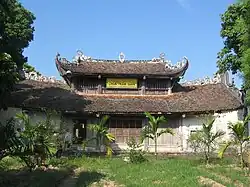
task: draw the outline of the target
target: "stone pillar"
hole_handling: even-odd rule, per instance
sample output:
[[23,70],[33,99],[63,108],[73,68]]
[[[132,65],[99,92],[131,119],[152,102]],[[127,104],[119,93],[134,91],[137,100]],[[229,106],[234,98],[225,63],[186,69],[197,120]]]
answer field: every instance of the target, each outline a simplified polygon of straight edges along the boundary
[[[99,82],[97,89],[97,93],[100,94],[102,94],[102,84]],[[100,81],[102,77],[99,73],[98,78]]]
[[102,94],[102,85],[100,84],[98,84],[97,91],[98,94]]
[[143,80],[141,88],[141,95],[145,95],[146,91],[145,86],[145,82]]
[[168,95],[172,94],[172,87],[169,87],[168,90]]
[[146,93],[146,83],[145,79],[146,81],[146,76],[143,76],[142,84],[141,89],[141,95],[145,95]]
[[170,94],[172,94],[172,89],[173,85],[172,80],[169,80],[167,83],[166,88],[167,86],[167,92],[168,96]]
[[76,83],[75,79],[73,78],[72,77],[70,83],[71,91],[76,91],[77,86]]

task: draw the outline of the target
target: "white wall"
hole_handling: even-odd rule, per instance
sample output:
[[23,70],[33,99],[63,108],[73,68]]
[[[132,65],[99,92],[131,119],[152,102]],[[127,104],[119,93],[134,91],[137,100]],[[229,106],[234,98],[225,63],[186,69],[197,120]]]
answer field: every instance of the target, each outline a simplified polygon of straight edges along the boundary
[[[230,134],[230,132],[228,128],[228,123],[231,122],[233,123],[239,120],[242,120],[243,116],[243,111],[241,110],[235,110],[237,111],[224,112],[220,113],[216,113],[213,115],[215,118],[214,126],[213,130],[214,132],[220,130],[224,131],[226,133],[221,140],[225,140],[229,138]],[[208,118],[200,115],[196,115],[188,116],[188,115],[184,118],[183,119],[182,123],[183,143],[183,151],[191,151],[189,147],[188,149],[188,145],[187,141],[191,132],[191,131],[195,130],[194,131],[198,130],[202,128],[202,125],[207,119]]]
[[[191,131],[200,129],[202,127],[202,123],[206,120],[204,116],[198,115],[187,115],[183,118],[182,118],[179,124],[179,127],[176,128],[175,131],[180,139],[179,143],[174,145],[164,144],[158,146],[158,152],[181,152],[192,151],[188,147],[187,141]],[[238,110],[240,111],[223,112],[219,114],[213,114],[216,118],[214,125],[214,131],[218,130],[222,130],[226,132],[223,139],[229,138],[228,122],[235,122],[242,119],[242,114],[243,116],[242,110]],[[73,123],[72,119],[68,118],[63,118],[63,123],[61,123],[61,116],[58,114],[52,116],[52,121],[59,130],[61,124],[61,129],[65,129],[67,128],[73,132],[74,123]],[[23,110],[16,108],[10,108],[6,111],[0,111],[0,122],[4,124],[9,118],[13,117],[17,113],[21,112]],[[31,120],[34,124],[40,121],[45,119],[45,114],[41,112],[31,112],[30,115]],[[145,149],[149,148],[149,151],[154,151],[154,147],[153,144],[148,144],[145,140]],[[162,135],[162,136],[158,143],[161,144],[161,141],[169,139],[168,135]],[[121,149],[127,149],[127,145],[119,145]],[[94,135],[88,131],[87,136],[89,139],[91,135]],[[143,121],[143,125],[146,123]],[[90,123],[90,121],[87,122]]]
[[18,113],[22,112],[22,109],[18,108],[8,108],[8,110],[4,111],[0,111],[0,123],[1,121],[2,125],[5,125],[8,120],[12,117],[13,117]]
[[[73,132],[73,121],[69,118],[63,118],[63,120],[61,120],[61,115],[59,114],[54,114],[51,116],[51,120],[54,125],[56,130],[59,130],[61,125],[61,129],[65,129],[67,128],[71,131]],[[0,111],[0,121],[3,125],[7,123],[5,122],[12,117],[15,117],[16,114],[22,112],[22,109],[18,108],[8,108],[8,110],[4,111]],[[31,111],[27,114],[30,116],[31,124],[37,124],[37,123],[46,119],[46,114],[43,112],[35,111]]]

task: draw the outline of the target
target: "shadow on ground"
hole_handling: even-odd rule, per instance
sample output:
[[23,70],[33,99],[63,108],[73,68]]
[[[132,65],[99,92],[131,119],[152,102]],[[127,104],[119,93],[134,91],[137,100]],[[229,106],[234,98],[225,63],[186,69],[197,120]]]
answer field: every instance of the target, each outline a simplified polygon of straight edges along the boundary
[[71,171],[67,170],[48,170],[46,171],[38,170],[31,172],[25,169],[26,170],[17,170],[1,171],[0,174],[0,186],[3,187],[39,187],[48,186],[46,187],[52,186],[59,186],[60,182],[70,175]]
[[[30,172],[27,170],[16,170],[4,171],[0,171],[0,187],[59,187],[64,186],[64,181],[67,180],[71,179],[71,178],[75,180],[72,169],[67,169],[63,170],[46,170],[48,171],[37,170]],[[76,179],[77,186],[82,187],[88,186],[91,184],[100,180],[105,176],[97,172],[92,172],[84,171],[79,174],[78,179]]]
[[78,177],[76,185],[78,187],[84,187],[88,186],[93,183],[96,182],[98,182],[106,176],[102,174],[94,171],[90,172],[88,171],[84,171],[82,172],[78,175]]

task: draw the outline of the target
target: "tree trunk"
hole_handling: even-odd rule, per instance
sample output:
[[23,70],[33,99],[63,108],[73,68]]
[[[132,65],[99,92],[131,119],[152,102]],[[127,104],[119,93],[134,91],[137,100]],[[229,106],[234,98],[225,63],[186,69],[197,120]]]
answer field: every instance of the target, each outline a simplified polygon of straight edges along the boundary
[[210,161],[210,146],[208,144],[207,149],[207,153],[206,164],[208,165]]
[[100,142],[100,138],[98,134],[96,136],[96,148],[99,153],[100,151],[100,144],[99,146]]
[[240,143],[240,163],[242,168],[244,168],[244,164],[243,151],[243,143]]
[[101,145],[102,143],[101,139],[101,135],[99,138],[99,142],[98,146],[99,154],[101,154]]
[[157,160],[157,134],[156,132],[154,137],[155,149],[155,157]]

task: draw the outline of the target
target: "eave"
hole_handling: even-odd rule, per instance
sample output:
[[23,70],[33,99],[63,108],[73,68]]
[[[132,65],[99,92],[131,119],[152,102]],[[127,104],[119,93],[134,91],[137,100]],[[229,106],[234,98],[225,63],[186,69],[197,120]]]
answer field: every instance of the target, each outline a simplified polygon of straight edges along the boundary
[[57,68],[60,74],[67,82],[70,81],[70,78],[78,76],[98,76],[100,75],[104,77],[134,77],[138,78],[142,77],[153,78],[165,79],[172,78],[178,78],[184,75],[189,65],[189,61],[187,59],[185,64],[177,68],[171,69],[170,67],[166,67],[166,64],[162,63],[150,63],[146,62],[140,63],[125,63],[127,64],[122,63],[102,62],[81,62],[80,65],[73,63],[68,62],[66,59],[61,59],[59,54],[55,58]]

